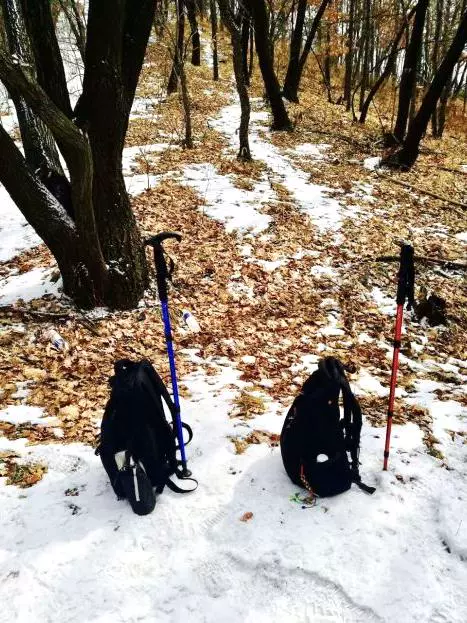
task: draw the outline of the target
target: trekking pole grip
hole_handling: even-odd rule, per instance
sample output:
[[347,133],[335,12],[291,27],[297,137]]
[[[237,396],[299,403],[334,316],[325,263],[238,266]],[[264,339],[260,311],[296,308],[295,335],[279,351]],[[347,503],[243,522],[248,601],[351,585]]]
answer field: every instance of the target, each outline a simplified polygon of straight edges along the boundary
[[414,260],[414,250],[412,246],[404,243],[401,248],[400,259],[400,265],[398,277],[398,283],[396,301],[398,305],[404,305],[405,301],[408,301],[407,309],[409,310],[414,301],[414,281],[415,277]]
[[167,279],[170,279],[171,273],[169,269],[164,255],[163,242],[168,239],[174,239],[179,242],[181,241],[182,237],[179,233],[173,232],[162,232],[152,236],[145,240],[145,246],[150,246],[153,248],[154,256],[154,260],[156,271],[156,277],[160,301],[167,301],[168,296],[167,283]]

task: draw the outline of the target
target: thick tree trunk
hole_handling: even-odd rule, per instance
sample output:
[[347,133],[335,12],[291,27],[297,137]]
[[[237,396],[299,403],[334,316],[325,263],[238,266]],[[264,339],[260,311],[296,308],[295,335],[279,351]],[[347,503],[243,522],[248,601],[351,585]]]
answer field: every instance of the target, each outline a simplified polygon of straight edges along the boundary
[[412,167],[418,156],[420,143],[427,129],[430,118],[454,69],[462,53],[467,42],[467,12],[465,12],[461,19],[458,29],[444,59],[440,65],[416,115],[410,124],[402,148],[387,158],[383,164],[405,169]]
[[191,33],[192,53],[191,61],[192,65],[196,66],[200,66],[201,62],[201,45],[197,19],[196,16],[196,4],[195,0],[185,0],[188,20],[190,24]]
[[409,115],[410,105],[412,100],[415,95],[415,91],[417,76],[417,71],[423,38],[423,32],[429,0],[419,0],[416,8],[413,27],[409,43],[406,51],[403,70],[399,90],[399,96],[398,111],[393,136],[393,141],[397,144],[401,144],[405,136]]
[[299,63],[302,44],[304,23],[308,4],[307,0],[298,0],[296,12],[295,25],[292,32],[288,65],[283,87],[283,95],[290,101],[298,102],[297,92],[298,88],[297,86],[300,80],[298,75],[299,67]]
[[270,104],[273,117],[272,130],[292,130],[292,125],[289,119],[288,114],[282,99],[280,87],[274,69],[270,51],[268,17],[264,0],[248,0],[246,3],[252,17],[255,30],[255,41],[257,54],[264,83],[268,99]]
[[[149,0],[140,3],[139,12],[129,9],[125,14],[125,1],[95,0],[89,7],[85,73],[83,85],[86,124],[91,147],[94,170],[92,193],[94,209],[99,236],[109,270],[110,289],[108,297],[115,308],[130,303],[136,305],[147,282],[147,270],[144,251],[126,190],[122,170],[122,153],[132,101],[144,53],[144,45],[136,46],[136,41],[148,39],[153,18],[154,8]],[[133,266],[133,271],[127,271],[127,266]]]
[[218,29],[217,18],[217,13],[216,4],[215,0],[210,0],[210,8],[211,30],[212,48],[213,70],[213,81],[219,81],[218,56],[218,52],[217,33]]
[[250,114],[250,104],[243,63],[241,32],[232,14],[228,0],[218,0],[218,3],[222,21],[227,28],[231,36],[234,72],[238,94],[240,99],[241,115],[239,133],[239,147],[238,158],[246,161],[251,160],[251,156],[248,133]]
[[88,308],[105,303],[105,285],[106,273],[104,264],[99,262],[95,263],[86,252],[86,246],[80,238],[75,224],[54,197],[30,170],[19,150],[4,129],[0,125],[0,178],[10,196],[28,221],[49,248],[57,261],[63,279],[64,291],[81,307]]

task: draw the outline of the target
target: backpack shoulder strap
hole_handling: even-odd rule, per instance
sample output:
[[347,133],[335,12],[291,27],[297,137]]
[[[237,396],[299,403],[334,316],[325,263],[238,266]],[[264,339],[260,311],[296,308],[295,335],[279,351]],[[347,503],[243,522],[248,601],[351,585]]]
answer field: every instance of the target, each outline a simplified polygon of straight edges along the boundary
[[352,477],[353,482],[361,489],[370,494],[374,493],[376,489],[362,483],[359,471],[360,438],[362,425],[362,415],[361,408],[351,389],[342,363],[336,359],[331,357],[326,357],[322,362],[321,370],[325,371],[329,377],[338,382],[342,391],[344,410],[343,428],[344,427],[346,449],[350,452]]

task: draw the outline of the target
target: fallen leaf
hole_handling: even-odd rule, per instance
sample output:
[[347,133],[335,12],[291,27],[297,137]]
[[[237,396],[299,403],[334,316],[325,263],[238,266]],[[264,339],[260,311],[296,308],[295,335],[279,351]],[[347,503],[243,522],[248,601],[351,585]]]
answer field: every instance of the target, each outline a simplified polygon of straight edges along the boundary
[[240,521],[245,522],[247,522],[253,518],[253,513],[251,512],[245,512],[240,519]]

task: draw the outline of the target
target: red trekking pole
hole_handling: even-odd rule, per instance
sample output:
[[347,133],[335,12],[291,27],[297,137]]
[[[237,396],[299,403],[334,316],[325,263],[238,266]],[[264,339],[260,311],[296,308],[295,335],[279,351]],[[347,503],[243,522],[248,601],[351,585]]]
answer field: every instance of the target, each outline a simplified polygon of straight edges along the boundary
[[401,343],[401,333],[403,317],[403,306],[407,299],[407,309],[410,309],[414,301],[414,282],[415,278],[414,259],[414,251],[412,246],[405,244],[401,247],[399,274],[398,272],[397,304],[397,308],[394,338],[394,347],[391,378],[387,420],[386,436],[384,456],[384,464],[383,469],[387,471],[390,445],[390,441],[397,377],[399,358],[399,354]]

